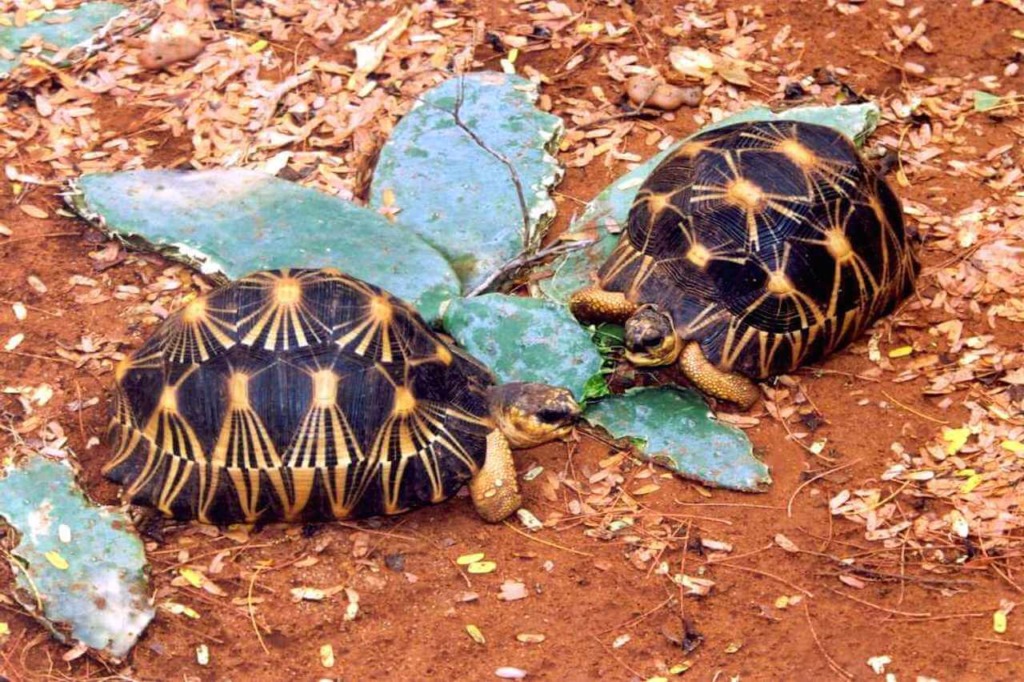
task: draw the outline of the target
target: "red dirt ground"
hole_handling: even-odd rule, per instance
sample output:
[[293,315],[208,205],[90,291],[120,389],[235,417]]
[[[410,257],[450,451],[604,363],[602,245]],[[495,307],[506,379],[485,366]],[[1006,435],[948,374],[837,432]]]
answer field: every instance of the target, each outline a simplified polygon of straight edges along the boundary
[[[864,539],[863,527],[830,515],[827,501],[842,488],[876,487],[894,440],[913,451],[935,433],[934,424],[892,404],[896,401],[924,414],[936,411],[917,383],[866,382],[852,377],[871,367],[861,344],[802,377],[803,387],[827,421],[814,435],[827,438],[837,463],[849,466],[799,490],[789,517],[785,506],[801,484],[830,467],[790,440],[780,422],[765,417],[749,433],[775,480],[769,492],[756,496],[713,491],[709,498],[689,482],[667,478],[642,502],[676,533],[661,556],[675,572],[701,576],[697,537],[731,543],[733,560],[706,567],[715,585],[709,597],[682,599],[665,577],[631,565],[629,540],[593,538],[571,523],[527,537],[506,526],[483,524],[464,498],[393,519],[302,528],[275,526],[256,531],[244,542],[191,527],[170,528],[149,544],[158,601],[170,598],[200,612],[198,621],[160,611],[124,668],[107,669],[87,656],[69,663],[60,660],[65,650],[32,621],[0,600],[0,618],[12,633],[0,639],[0,670],[11,680],[54,679],[131,679],[145,680],[418,679],[491,680],[500,666],[522,668],[533,679],[568,680],[674,678],[668,669],[689,660],[692,666],[680,679],[809,680],[838,678],[825,653],[857,679],[882,679],[868,668],[868,658],[886,655],[899,680],[1024,680],[1024,649],[992,641],[992,613],[1003,599],[1020,600],[1020,591],[991,571],[984,560],[967,561],[956,571],[861,574],[865,589],[851,589],[836,578],[843,571],[833,557],[867,556],[881,547]],[[117,490],[98,473],[110,449],[86,442],[103,434],[111,378],[52,359],[56,343],[72,349],[87,334],[124,340],[124,351],[138,346],[145,332],[126,325],[126,302],[113,298],[99,306],[78,304],[69,277],[87,273],[108,293],[123,284],[142,285],[169,265],[158,258],[97,272],[89,255],[100,238],[73,218],[32,219],[15,206],[10,183],[1,184],[0,223],[18,227],[12,238],[0,238],[0,338],[27,331],[17,354],[0,354],[4,385],[51,384],[56,394],[40,415],[65,424],[70,447],[81,461],[83,486],[100,502],[116,503]],[[872,98],[900,89],[901,73],[860,52],[891,38],[876,0],[851,17],[826,9],[826,1],[763,3],[768,36],[786,23],[804,41],[803,67],[843,66],[853,86]],[[1024,16],[1001,4],[923,1],[936,53],[912,55],[934,75],[998,74],[1018,48],[1007,27],[1024,25]],[[609,453],[608,446],[581,433],[577,449],[555,444],[518,454],[521,472],[538,465],[585,482]],[[569,169],[560,188],[559,229],[571,213],[624,169],[597,164]],[[922,203],[944,195],[950,214],[989,191],[973,178],[939,176],[900,192]],[[181,560],[204,566],[221,550],[231,550],[215,580],[227,597],[169,585]],[[346,622],[344,591],[321,602],[293,602],[291,587],[341,585],[359,592],[357,619]],[[620,92],[593,64],[542,90],[583,92],[590,84]],[[981,149],[1021,140],[997,120],[979,120]],[[491,575],[467,575],[454,564],[456,556],[482,551],[499,566]],[[538,512],[566,511],[566,502],[543,498],[538,479],[524,484],[527,506]],[[899,327],[894,344],[916,340],[931,321],[928,312],[912,311],[908,316],[917,327]],[[257,610],[266,650],[262,650],[245,607],[230,604],[250,592],[263,599]],[[569,57],[567,51],[549,50],[520,57],[543,71]],[[499,586],[509,578],[524,582],[531,594],[516,602],[498,601]],[[41,187],[30,198],[52,215],[61,206],[53,187]],[[489,27],[515,23],[513,12],[480,4]],[[697,127],[685,110],[661,127],[679,137]],[[169,140],[151,166],[188,152],[187,139]],[[635,2],[636,15],[671,14],[672,2]],[[1019,345],[1020,329],[1003,324],[993,332],[1008,346]],[[780,532],[808,552],[788,554],[772,542]],[[331,670],[321,666],[318,650],[329,642],[338,661]],[[9,302],[31,305],[28,325],[15,321]],[[1010,617],[1009,641],[1024,641],[1024,629],[1016,613]],[[77,417],[67,403],[95,397],[101,400]],[[0,406],[9,422],[17,418],[17,403],[2,396]],[[113,129],[134,123],[114,110],[104,122]],[[197,665],[195,648],[204,643],[211,651],[209,666]],[[638,133],[628,147],[644,156],[653,152]],[[779,596],[808,595],[785,610],[774,606]],[[595,16],[618,16],[617,2],[594,8]],[[466,624],[476,625],[487,639],[480,645],[467,635]],[[518,633],[543,633],[542,643],[520,643]],[[945,253],[924,251],[925,267],[942,261]],[[26,281],[33,274],[50,287],[38,294]],[[697,647],[688,652],[680,645],[685,628]],[[7,563],[0,567],[0,588],[10,584]],[[459,595],[472,591],[480,598],[463,604]],[[746,6],[748,2],[719,2],[721,8]],[[648,469],[639,463],[625,468],[634,474]],[[621,634],[631,639],[613,649]]]

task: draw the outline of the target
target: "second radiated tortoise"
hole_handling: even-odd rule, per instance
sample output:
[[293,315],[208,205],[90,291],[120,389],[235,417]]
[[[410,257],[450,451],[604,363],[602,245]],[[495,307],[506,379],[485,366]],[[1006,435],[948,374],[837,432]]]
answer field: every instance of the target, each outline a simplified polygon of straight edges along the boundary
[[845,345],[912,291],[917,265],[898,199],[882,177],[867,166],[849,139],[831,128],[807,123],[781,121],[732,124],[694,137],[660,163],[639,189],[617,247],[598,272],[598,284],[572,295],[570,307],[581,322],[625,321],[626,357],[639,366],[678,364],[685,375],[703,392],[747,407],[759,396],[754,380],[793,370]]
[[109,429],[115,454],[104,470],[109,478],[124,485],[129,502],[154,507],[169,516],[219,524],[282,520],[314,521],[397,513],[446,499],[468,482],[474,504],[485,519],[496,522],[516,510],[521,502],[510,447],[526,447],[567,435],[580,410],[567,390],[536,384],[498,385],[485,367],[431,330],[413,308],[379,288],[334,270],[292,270],[257,272],[193,300],[163,323],[155,334],[117,367],[115,408]]

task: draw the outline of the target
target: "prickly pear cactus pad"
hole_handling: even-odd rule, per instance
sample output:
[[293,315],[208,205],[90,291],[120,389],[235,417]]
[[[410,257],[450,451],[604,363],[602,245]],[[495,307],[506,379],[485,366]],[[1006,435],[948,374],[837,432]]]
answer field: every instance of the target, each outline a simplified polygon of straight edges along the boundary
[[451,300],[444,313],[443,325],[460,345],[490,368],[501,382],[534,381],[567,388],[579,399],[583,398],[585,384],[600,370],[602,360],[588,333],[579,326],[564,306],[540,300],[499,294],[488,294],[479,297]]
[[[685,142],[687,138],[672,147],[659,153],[617,179],[597,195],[588,205],[584,212],[568,229],[568,234],[578,234],[589,230],[596,233],[597,241],[587,248],[568,254],[553,262],[554,276],[539,282],[539,287],[544,296],[556,301],[565,302],[571,294],[590,283],[592,275],[610,254],[618,240],[620,231],[625,227],[632,202],[637,191],[646,178],[663,159]],[[742,122],[772,120],[795,120],[832,127],[860,144],[873,132],[880,118],[879,107],[873,103],[851,105],[799,107],[776,113],[765,107],[753,107],[703,128],[698,132],[705,132],[728,125]]]
[[63,640],[78,640],[100,652],[119,659],[128,653],[154,615],[142,541],[129,531],[131,525],[124,513],[90,503],[77,485],[70,467],[64,463],[36,456],[0,469],[0,515],[21,539],[11,552],[12,569],[15,574],[15,596],[25,608]]
[[371,205],[397,211],[398,219],[445,254],[463,282],[464,293],[471,293],[512,258],[535,249],[555,212],[555,205],[548,192],[561,178],[562,168],[548,151],[556,144],[564,126],[559,118],[535,109],[536,86],[519,76],[482,71],[452,78],[424,94],[417,106],[401,120],[382,149],[372,183]]
[[613,438],[631,440],[640,456],[668,468],[683,477],[693,479],[712,486],[758,493],[771,482],[768,468],[753,455],[751,442],[741,430],[717,421],[702,398],[693,391],[661,387],[632,389],[624,394],[609,397],[588,406],[583,417],[592,424],[606,430]]
[[[111,20],[125,11],[125,5],[106,2],[84,3],[73,9],[42,12],[29,16],[32,20],[22,26],[16,26],[12,15],[4,14],[0,18],[0,53],[14,57],[0,56],[0,78],[6,76],[19,62],[21,52],[37,53],[39,57],[50,61],[54,53],[50,48],[60,51],[87,43]],[[46,44],[46,49],[25,46],[42,46]]]
[[392,223],[376,212],[312,189],[250,169],[191,171],[146,170],[86,175],[80,178],[69,199],[76,211],[111,234],[228,280],[256,270],[279,267],[334,267],[377,285],[416,305],[427,320],[437,320],[439,303],[459,293],[459,282],[443,256],[418,236],[398,224]]

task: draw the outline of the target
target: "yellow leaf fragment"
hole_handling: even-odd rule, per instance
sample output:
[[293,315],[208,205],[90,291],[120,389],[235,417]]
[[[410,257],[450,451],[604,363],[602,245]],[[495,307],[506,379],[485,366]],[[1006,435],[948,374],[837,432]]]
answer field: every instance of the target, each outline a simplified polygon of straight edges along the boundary
[[492,561],[477,561],[468,565],[467,570],[470,574],[485,574],[494,572],[498,565]]
[[1024,455],[1024,443],[1014,440],[1005,440],[1001,442],[1001,447],[1017,455]]
[[973,491],[983,480],[981,476],[977,474],[972,475],[961,485],[959,490],[960,494],[967,494]]
[[480,629],[476,625],[468,624],[464,628],[473,641],[481,645],[486,644],[486,640]]
[[998,634],[1004,634],[1007,629],[1007,613],[1002,610],[996,610],[993,614],[993,631]]
[[0,637],[5,636],[10,634],[10,629],[8,623],[0,620]]
[[204,581],[204,577],[202,573],[190,568],[180,568],[179,571],[180,575],[191,585],[197,588],[201,588]]
[[256,41],[246,49],[250,52],[254,54],[263,51],[269,44],[267,40],[261,39]]
[[669,668],[669,673],[673,675],[680,675],[684,673],[689,670],[692,666],[692,661],[685,661],[682,663],[674,665]]
[[965,444],[971,433],[968,427],[957,428],[953,429],[947,427],[943,427],[943,440],[947,443],[946,450],[947,454],[952,455],[957,454]]
[[481,552],[476,553],[472,553],[459,556],[456,560],[456,563],[461,566],[465,566],[482,561],[484,558],[485,554]]
[[897,348],[891,349],[888,353],[889,358],[899,358],[908,356],[913,353],[913,346],[903,346]]
[[48,562],[56,568],[60,570],[67,570],[69,567],[68,561],[56,551],[48,551],[44,555]]

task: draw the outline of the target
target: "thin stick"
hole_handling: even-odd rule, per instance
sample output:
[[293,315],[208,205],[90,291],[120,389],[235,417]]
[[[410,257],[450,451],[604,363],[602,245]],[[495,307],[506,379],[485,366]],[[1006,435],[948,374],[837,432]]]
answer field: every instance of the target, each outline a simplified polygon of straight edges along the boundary
[[532,541],[551,547],[582,556],[590,557],[594,556],[593,554],[557,544],[531,535],[517,528],[507,521],[504,521],[504,525],[514,532],[527,538]]
[[606,645],[597,637],[592,638],[607,652],[609,656],[627,670],[631,672],[637,679],[646,679],[646,677],[641,673],[633,668],[616,656],[612,649]]
[[769,544],[764,547],[737,555],[733,556],[726,556],[719,559],[709,560],[705,563],[708,565],[716,565],[722,562],[741,559],[764,552],[773,548],[774,544]]
[[638,624],[643,620],[670,604],[674,597],[669,598],[647,611],[621,624],[603,630],[596,634],[601,635],[617,630],[633,626]]
[[31,575],[21,564],[17,559],[5,550],[0,547],[0,552],[8,561],[10,565],[22,573],[25,577],[35,598],[37,609],[39,615],[43,614],[43,604],[41,595],[33,580]]
[[342,521],[335,521],[331,524],[343,527],[353,530],[364,532],[371,535],[377,535],[409,541],[415,541],[423,539],[412,536],[403,535],[386,531],[381,531],[363,527],[359,525]]
[[989,566],[994,570],[1011,586],[1019,592],[1024,593],[1024,589],[1013,580],[1008,574],[1003,572],[994,562]]
[[55,356],[46,356],[37,354],[1,349],[0,352],[11,355],[22,357],[27,357],[65,364],[75,364],[70,360]]
[[82,236],[82,231],[72,232],[67,231],[63,232],[54,232],[6,239],[0,243],[0,247],[19,242],[42,239],[59,237]]
[[81,439],[84,447],[88,439],[87,438],[84,423],[82,404],[82,394],[79,382],[75,381],[76,396],[78,404],[77,416]]
[[915,618],[924,618],[931,617],[932,613],[925,613],[909,612],[892,609],[887,608],[853,596],[845,592],[830,587],[826,587],[832,592],[858,603],[890,614]]
[[905,618],[899,619],[903,622],[920,622],[946,620],[953,620],[963,618],[967,618],[990,617],[990,612],[972,612],[957,614],[945,614],[933,616],[925,618]]
[[715,561],[710,565],[744,571],[767,577],[786,585],[800,592],[810,598],[814,597],[813,593],[776,575],[760,570],[742,566],[738,566],[724,562]]
[[572,252],[590,246],[595,240],[582,240],[577,242],[560,242],[540,250],[532,254],[523,254],[508,261],[492,273],[470,292],[466,294],[466,298],[474,297],[483,293],[496,281],[503,278],[512,272],[520,268],[545,259],[551,256]]
[[28,310],[55,317],[63,317],[63,311],[59,311],[55,313],[35,306],[25,304],[24,302],[5,299],[0,299],[0,304],[13,305],[17,303],[20,303]]
[[1006,640],[1001,640],[993,638],[985,638],[973,636],[972,635],[971,639],[984,642],[992,643],[1014,647],[1024,649],[1024,643],[1020,643],[1012,641]]
[[933,417],[919,411],[905,404],[893,397],[887,391],[883,390],[880,392],[889,400],[904,410],[924,419],[935,423],[945,425],[949,424],[948,421]]
[[805,616],[811,633],[815,643],[820,651],[823,655],[828,663],[829,667],[835,672],[845,678],[850,680],[854,679],[854,675],[844,669],[832,658],[824,647],[819,639],[811,621],[808,603],[804,602],[804,606]]
[[859,458],[840,466],[835,467],[819,474],[804,482],[795,489],[788,502],[786,508],[788,517],[792,518],[792,506],[796,497],[803,488],[820,479],[831,474],[852,466],[860,462],[864,458]]
[[260,645],[265,654],[269,655],[270,653],[264,642],[263,638],[255,618],[255,613],[254,606],[252,601],[254,586],[259,573],[263,568],[259,566],[256,566],[248,586],[247,595],[247,609],[250,620]]
[[709,502],[705,503],[701,502],[684,502],[674,498],[675,504],[682,506],[697,506],[720,507],[752,508],[783,511],[785,507],[747,503],[723,503]]

